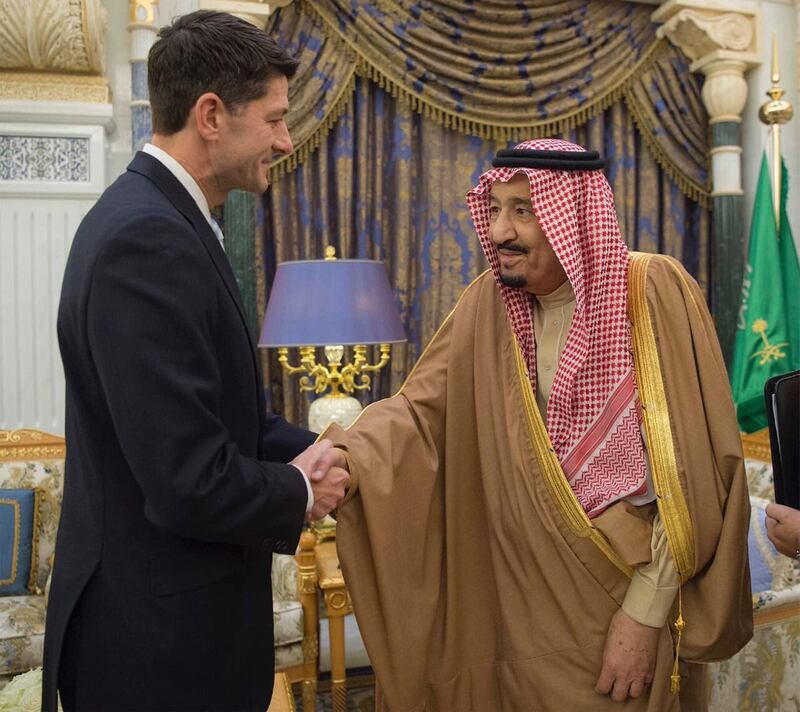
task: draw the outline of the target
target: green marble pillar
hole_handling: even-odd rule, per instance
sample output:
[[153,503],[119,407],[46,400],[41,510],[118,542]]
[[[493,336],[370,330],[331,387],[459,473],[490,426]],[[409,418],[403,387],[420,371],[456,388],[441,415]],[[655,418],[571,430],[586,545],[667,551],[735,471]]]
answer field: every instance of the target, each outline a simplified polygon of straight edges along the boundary
[[242,191],[232,191],[225,200],[223,212],[224,220],[225,249],[240,289],[251,332],[256,340],[260,332],[257,310],[256,227],[256,198],[254,194]]
[[741,152],[740,123],[733,121],[721,121],[712,124],[712,173],[713,227],[712,278],[712,312],[726,365],[730,365],[732,356],[741,291],[745,256],[745,234],[743,222],[743,197],[741,187]]

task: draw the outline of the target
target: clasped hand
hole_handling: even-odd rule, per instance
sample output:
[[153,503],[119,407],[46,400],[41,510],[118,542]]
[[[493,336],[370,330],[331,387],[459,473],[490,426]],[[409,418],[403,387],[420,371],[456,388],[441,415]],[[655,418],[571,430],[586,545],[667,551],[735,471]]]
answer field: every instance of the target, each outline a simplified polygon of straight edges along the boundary
[[314,502],[311,512],[306,516],[309,521],[320,519],[337,507],[344,497],[350,482],[347,462],[343,451],[333,447],[330,440],[321,440],[308,448],[294,459],[291,464],[298,466],[306,473],[309,478],[314,498]]

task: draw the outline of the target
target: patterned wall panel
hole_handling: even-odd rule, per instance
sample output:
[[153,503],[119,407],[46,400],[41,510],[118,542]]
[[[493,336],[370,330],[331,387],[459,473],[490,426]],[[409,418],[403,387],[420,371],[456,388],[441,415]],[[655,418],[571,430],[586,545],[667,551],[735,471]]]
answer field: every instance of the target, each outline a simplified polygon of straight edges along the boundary
[[25,180],[63,181],[68,182],[90,182],[89,160],[89,137],[53,137],[6,135],[0,135],[0,180],[6,181]]

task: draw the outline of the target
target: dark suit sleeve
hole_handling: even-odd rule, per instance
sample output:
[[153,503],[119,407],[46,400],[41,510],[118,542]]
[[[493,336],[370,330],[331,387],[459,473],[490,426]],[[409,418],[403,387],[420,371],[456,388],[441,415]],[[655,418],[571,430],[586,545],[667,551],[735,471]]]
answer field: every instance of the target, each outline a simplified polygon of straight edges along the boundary
[[167,214],[160,217],[149,216],[120,227],[106,242],[95,263],[87,306],[89,348],[123,453],[145,497],[145,516],[156,526],[188,538],[248,545],[297,539],[307,505],[307,490],[301,474],[291,465],[264,462],[242,455],[218,415],[223,397],[215,340],[220,300],[228,296],[215,287],[219,278],[199,239],[188,225]]
[[315,442],[317,435],[305,429],[292,425],[279,415],[268,412],[266,416],[264,434],[262,441],[262,452],[272,459],[282,462],[289,462]]

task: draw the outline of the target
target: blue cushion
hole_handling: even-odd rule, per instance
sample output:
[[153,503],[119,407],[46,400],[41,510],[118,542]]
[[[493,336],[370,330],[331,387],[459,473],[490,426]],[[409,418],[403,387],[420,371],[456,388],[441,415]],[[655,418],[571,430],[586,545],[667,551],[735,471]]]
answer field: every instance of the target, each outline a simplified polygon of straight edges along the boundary
[[34,552],[34,522],[36,510],[36,491],[32,489],[0,489],[0,595],[18,595],[28,593],[31,580],[31,565]]

